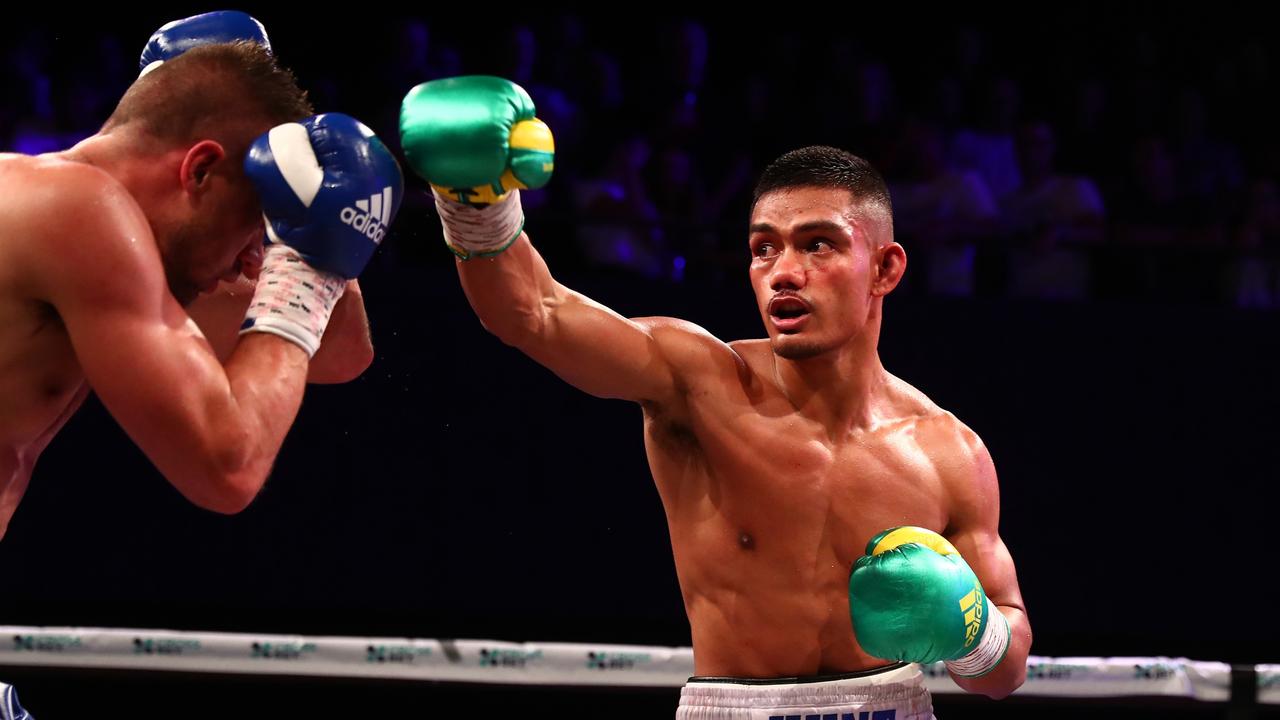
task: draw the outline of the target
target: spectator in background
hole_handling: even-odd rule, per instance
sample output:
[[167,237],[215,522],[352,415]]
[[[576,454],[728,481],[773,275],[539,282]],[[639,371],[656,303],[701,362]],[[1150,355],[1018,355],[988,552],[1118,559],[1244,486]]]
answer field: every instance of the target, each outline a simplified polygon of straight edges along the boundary
[[667,270],[665,241],[658,223],[659,215],[656,205],[649,196],[644,177],[652,152],[649,142],[641,136],[634,135],[613,147],[602,170],[594,176],[574,183],[574,206],[577,216],[577,239],[587,257],[596,264],[625,270],[653,279],[665,275]]
[[1014,296],[1053,299],[1085,299],[1090,291],[1089,258],[1086,247],[1100,243],[1104,237],[1105,215],[1101,196],[1095,184],[1087,177],[1062,174],[1055,170],[1055,133],[1046,121],[1026,123],[1019,132],[1017,147],[1022,186],[1001,199],[1001,229],[1015,243],[1010,252],[1010,291]]
[[997,199],[1019,188],[1021,180],[1017,165],[1014,136],[1014,129],[1020,106],[1020,91],[1016,82],[1008,77],[998,76],[989,80],[984,87],[976,122],[959,130],[952,136],[947,161],[954,168],[976,172]]
[[1108,88],[1098,77],[1088,76],[1072,81],[1071,91],[1064,94],[1066,102],[1057,116],[1056,126],[1061,130],[1054,146],[1058,149],[1056,164],[1065,171],[1087,176],[1104,185],[1115,170],[1116,146],[1115,129],[1110,118]]
[[1244,213],[1237,231],[1237,245],[1241,254],[1233,274],[1232,299],[1237,306],[1243,308],[1273,308],[1280,304],[1280,278],[1277,274],[1277,251],[1280,247],[1280,189],[1274,179],[1257,179],[1250,185]]
[[1179,194],[1183,202],[1195,205],[1205,217],[1215,222],[1225,222],[1229,216],[1237,214],[1243,198],[1243,172],[1238,152],[1233,146],[1210,135],[1208,111],[1202,94],[1197,88],[1185,87],[1177,96],[1173,113],[1170,150],[1178,171]]
[[1179,181],[1174,160],[1163,138],[1149,135],[1137,140],[1131,147],[1128,171],[1113,194],[1113,206],[1117,240],[1124,245],[1171,245],[1178,242],[1191,221],[1198,220],[1194,209],[1180,204],[1178,194]]
[[998,210],[991,191],[977,172],[951,168],[945,162],[942,132],[935,125],[912,120],[903,132],[897,153],[899,176],[889,182],[894,214],[895,233],[907,247],[917,246],[924,253],[928,289],[931,293],[955,296],[970,296],[974,294],[976,245],[978,240],[990,236],[994,229]]

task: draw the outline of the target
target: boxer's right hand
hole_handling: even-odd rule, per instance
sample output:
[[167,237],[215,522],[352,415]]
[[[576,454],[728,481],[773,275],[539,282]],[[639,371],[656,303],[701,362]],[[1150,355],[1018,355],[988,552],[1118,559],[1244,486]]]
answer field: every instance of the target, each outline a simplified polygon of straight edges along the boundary
[[923,663],[946,661],[951,671],[963,677],[977,677],[991,671],[1003,658],[1008,647],[1009,627],[1002,613],[990,603],[976,575],[952,544],[936,532],[918,527],[904,526],[883,531],[869,541],[865,555],[856,561],[849,580],[850,615],[857,641],[866,652],[881,659]]
[[207,44],[246,41],[257,43],[270,52],[271,48],[264,26],[250,15],[237,11],[215,11],[169,22],[154,32],[142,52],[139,64],[140,74],[144,75],[164,62],[180,55],[191,48]]
[[261,198],[270,243],[242,332],[268,332],[292,341],[313,356],[318,349],[332,311],[349,280],[361,272],[385,234],[400,205],[404,181],[395,158],[369,128],[347,115],[331,113],[277,126],[255,140],[245,158],[245,170]]
[[402,146],[411,169],[431,184],[445,225],[445,238],[451,249],[462,258],[496,255],[517,238],[523,225],[518,189],[536,189],[548,183],[554,167],[554,142],[550,129],[535,117],[534,102],[520,86],[498,77],[470,76],[425,82],[409,91],[402,104],[400,123]]

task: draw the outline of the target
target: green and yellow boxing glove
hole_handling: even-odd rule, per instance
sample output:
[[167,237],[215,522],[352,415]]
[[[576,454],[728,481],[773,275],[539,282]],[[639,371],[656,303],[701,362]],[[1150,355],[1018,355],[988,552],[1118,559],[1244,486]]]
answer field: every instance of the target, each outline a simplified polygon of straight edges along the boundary
[[461,258],[493,256],[505,250],[520,235],[524,220],[517,190],[542,188],[550,179],[554,168],[554,142],[550,129],[535,117],[535,103],[521,87],[505,79],[488,76],[469,76],[432,81],[414,87],[403,100],[400,121],[402,146],[410,168],[431,184],[445,229],[445,239],[451,250]]
[[927,663],[945,661],[949,670],[961,677],[978,677],[989,673],[1003,658],[1009,646],[1010,629],[1003,615],[991,604],[975,574],[951,543],[935,532],[923,528],[906,526],[883,531],[869,541],[865,555],[855,563],[849,582],[850,613],[856,638],[866,653],[888,660]]

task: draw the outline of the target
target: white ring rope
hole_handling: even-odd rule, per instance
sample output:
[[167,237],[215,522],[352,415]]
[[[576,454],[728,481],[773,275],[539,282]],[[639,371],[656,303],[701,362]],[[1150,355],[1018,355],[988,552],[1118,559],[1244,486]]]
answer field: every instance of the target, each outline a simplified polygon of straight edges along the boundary
[[[124,669],[186,672],[400,679],[473,683],[672,687],[682,686],[694,670],[692,648],[627,645],[319,636],[176,631],[148,629],[0,626],[0,666]],[[1225,663],[1162,657],[1088,657],[1058,658],[1031,656],[1026,681],[1016,695],[1051,697],[1163,696],[1222,702],[1230,699],[1232,667]],[[1280,704],[1280,664],[1256,666],[1259,703]],[[942,662],[924,668],[928,690],[936,695],[962,692],[950,679]]]

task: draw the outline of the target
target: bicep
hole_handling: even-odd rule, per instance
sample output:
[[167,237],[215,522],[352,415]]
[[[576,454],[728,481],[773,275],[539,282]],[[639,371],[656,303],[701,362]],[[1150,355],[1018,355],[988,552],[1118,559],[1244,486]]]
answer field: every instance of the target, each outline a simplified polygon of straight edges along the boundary
[[201,447],[204,438],[197,420],[211,403],[230,398],[228,380],[206,339],[169,292],[159,254],[146,222],[135,208],[114,206],[109,202],[63,226],[62,234],[49,238],[50,246],[33,265],[44,300],[54,307],[64,323],[78,361],[89,384],[124,429],[165,473],[182,465],[183,455]]
[[171,297],[153,298],[122,297],[96,302],[73,295],[61,297],[55,306],[61,315],[88,383],[129,436],[168,475],[168,471],[183,464],[185,454],[199,451],[204,442],[200,418],[216,398],[230,398],[230,388],[221,366],[201,332]]
[[999,532],[999,488],[994,465],[988,451],[973,435],[968,441],[965,460],[957,464],[956,472],[949,480],[951,505],[946,535],[974,571],[991,601],[998,605],[1022,608],[1023,604],[1013,559]]
[[1023,604],[1013,559],[1003,540],[996,531],[968,530],[952,534],[948,538],[960,553],[977,576],[992,603],[1002,606],[1022,608]]

